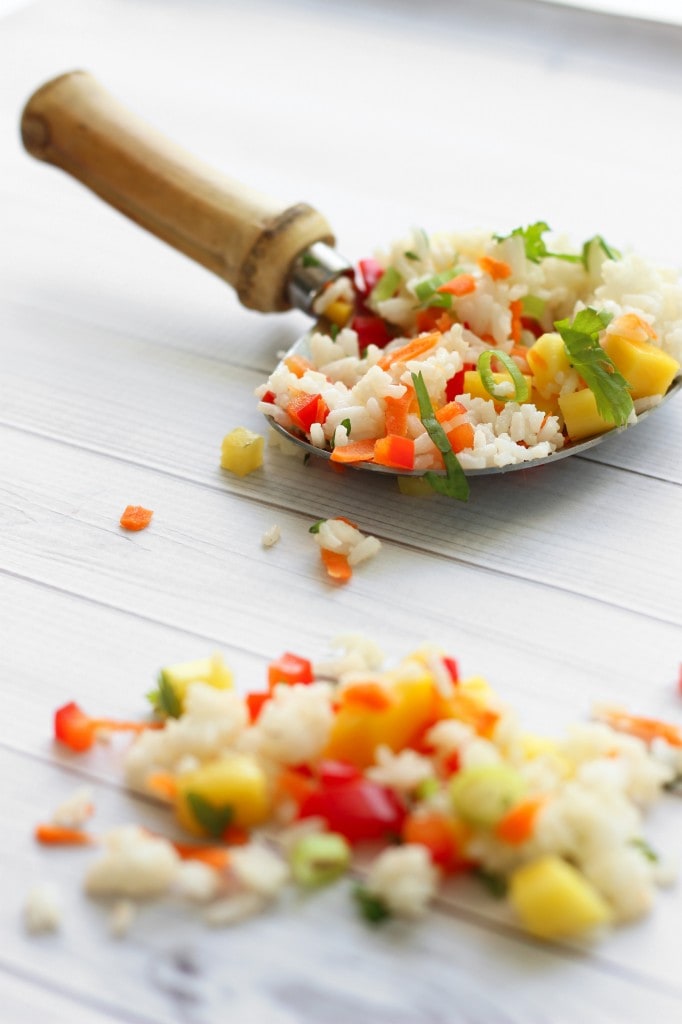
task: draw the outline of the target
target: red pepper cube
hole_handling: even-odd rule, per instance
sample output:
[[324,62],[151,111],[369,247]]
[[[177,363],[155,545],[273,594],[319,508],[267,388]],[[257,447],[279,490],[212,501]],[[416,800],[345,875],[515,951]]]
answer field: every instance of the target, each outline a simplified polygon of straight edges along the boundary
[[388,344],[391,339],[386,323],[382,318],[374,315],[357,315],[352,319],[351,328],[357,333],[360,350],[364,351],[370,344],[382,349]]
[[258,718],[262,710],[264,704],[270,699],[271,695],[268,691],[263,692],[253,692],[246,695],[245,702],[247,706],[251,723],[255,722]]
[[286,652],[268,666],[268,683],[270,690],[278,683],[293,685],[298,683],[309,684],[313,682],[313,673],[312,664],[309,660],[290,652]]
[[56,710],[54,718],[54,734],[56,739],[74,751],[81,752],[91,748],[95,739],[95,724],[75,702],[71,702]]
[[374,463],[395,468],[410,470],[414,469],[414,439],[397,435],[389,435],[383,438],[377,439],[374,450]]
[[372,258],[368,258],[359,261],[358,266],[359,273],[358,290],[363,296],[369,295],[379,281],[385,272],[385,270],[377,260]]
[[319,394],[310,395],[302,392],[294,396],[287,405],[286,410],[295,425],[308,434],[313,423],[324,423],[329,412],[327,405]]

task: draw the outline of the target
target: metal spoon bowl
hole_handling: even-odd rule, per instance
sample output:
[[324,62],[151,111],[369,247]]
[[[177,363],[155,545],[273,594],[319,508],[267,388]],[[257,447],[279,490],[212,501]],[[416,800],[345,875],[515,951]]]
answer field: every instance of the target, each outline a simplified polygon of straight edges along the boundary
[[[286,207],[207,167],[148,126],[115,101],[89,73],[78,71],[64,74],[40,87],[28,100],[21,117],[22,138],[27,151],[36,158],[59,167],[138,224],[222,278],[234,288],[243,306],[262,312],[275,312],[296,307],[313,316],[313,304],[323,288],[342,274],[352,274],[352,265],[333,249],[333,233],[325,218],[305,203]],[[586,451],[636,424],[629,424],[567,446],[549,456],[521,463],[466,471],[466,476],[493,475],[551,463]],[[270,418],[272,426],[311,455],[328,459],[331,454],[288,432]],[[393,475],[422,476],[422,472],[398,470],[363,461],[352,468]],[[289,354],[307,354],[309,334],[291,347]],[[678,377],[663,400],[678,392],[682,382]],[[637,416],[638,424],[652,409]]]

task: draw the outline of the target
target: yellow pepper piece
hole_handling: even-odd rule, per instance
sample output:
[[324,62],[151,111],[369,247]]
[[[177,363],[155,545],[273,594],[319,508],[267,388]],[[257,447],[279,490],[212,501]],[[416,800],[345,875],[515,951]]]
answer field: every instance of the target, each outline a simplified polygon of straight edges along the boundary
[[323,315],[329,320],[336,324],[340,327],[344,327],[348,322],[351,316],[353,309],[351,304],[341,299],[337,299],[328,306]]
[[552,940],[577,936],[610,921],[612,916],[609,906],[590,882],[575,868],[555,855],[548,855],[520,867],[510,876],[509,899],[526,930],[539,938]]
[[264,438],[244,427],[238,427],[225,436],[222,441],[221,458],[221,467],[241,477],[247,475],[260,467],[263,462]]

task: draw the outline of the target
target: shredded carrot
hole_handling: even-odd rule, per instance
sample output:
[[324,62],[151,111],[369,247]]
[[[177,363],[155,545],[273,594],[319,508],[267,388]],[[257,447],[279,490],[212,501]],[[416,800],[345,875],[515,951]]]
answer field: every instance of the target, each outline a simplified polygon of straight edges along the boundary
[[79,829],[48,823],[44,823],[37,826],[34,833],[35,839],[40,843],[46,845],[88,845],[94,842],[94,838],[88,833]]
[[466,414],[467,411],[465,406],[458,402],[453,400],[436,411],[436,419],[442,424],[455,417]]
[[520,344],[522,333],[522,310],[523,308],[521,300],[515,300],[510,303],[511,321],[511,338],[515,344]]
[[377,365],[382,369],[387,370],[397,363],[401,362],[405,363],[411,360],[417,359],[436,346],[441,336],[438,330],[427,334],[419,335],[406,344],[400,347],[387,352],[378,360]]
[[414,439],[397,435],[389,435],[383,438],[377,439],[374,450],[374,462],[379,465],[410,470],[414,468]]
[[226,848],[217,846],[203,846],[196,844],[172,841],[172,845],[182,860],[198,861],[220,872],[224,871],[229,866],[230,854]]
[[174,776],[170,772],[157,771],[150,774],[146,780],[146,787],[152,794],[167,802],[174,802],[177,795],[177,782]]
[[528,797],[512,808],[497,824],[495,830],[496,837],[505,842],[512,845],[519,845],[529,839],[533,833],[538,813],[547,801],[544,796]]
[[373,461],[374,455],[374,439],[367,439],[358,441],[351,442],[345,445],[339,445],[334,447],[330,457],[331,461],[337,463],[350,463],[368,461]]
[[407,433],[408,417],[416,396],[413,388],[407,387],[404,394],[400,397],[385,396],[385,418],[386,434],[403,436]]
[[105,718],[99,719],[94,718],[90,720],[93,730],[105,730],[109,732],[117,732],[115,731],[140,733],[149,730],[157,730],[163,728],[164,723],[155,721],[134,721],[118,720]]
[[507,262],[499,260],[487,256],[483,256],[478,259],[478,264],[482,271],[488,274],[494,280],[499,280],[507,278],[512,275],[512,268]]
[[284,363],[287,368],[292,373],[298,378],[301,378],[307,370],[315,369],[314,368],[313,364],[303,356],[294,354],[289,356],[284,359]]
[[323,563],[329,577],[340,582],[346,582],[352,577],[352,569],[349,563],[346,555],[331,550],[326,548],[320,548]]
[[375,711],[382,711],[392,706],[392,700],[384,687],[378,682],[359,682],[351,685],[343,689],[339,695],[341,706],[351,705]]
[[437,288],[437,292],[449,294],[458,297],[473,293],[477,288],[476,279],[470,274],[462,273],[441,285]]
[[147,527],[150,523],[154,512],[141,506],[128,505],[121,516],[120,521],[120,525],[125,529],[131,531],[138,531]]
[[682,747],[682,728],[666,722],[656,719],[631,715],[618,709],[601,708],[596,711],[596,717],[607,724],[616,731],[625,733],[639,738],[648,743],[656,739],[661,739],[675,747]]

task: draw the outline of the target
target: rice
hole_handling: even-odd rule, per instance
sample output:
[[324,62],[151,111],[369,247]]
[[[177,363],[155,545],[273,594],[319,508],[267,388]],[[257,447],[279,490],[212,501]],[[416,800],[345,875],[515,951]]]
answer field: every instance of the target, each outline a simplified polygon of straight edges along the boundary
[[[578,249],[559,237],[545,241],[546,226],[538,223],[503,238],[490,234],[426,236],[416,231],[378,255],[379,293],[365,289],[359,269],[354,291],[348,276],[336,280],[317,298],[314,309],[322,318],[310,339],[308,368],[288,367],[286,359],[257,391],[260,409],[293,435],[331,453],[354,442],[385,438],[390,403],[413,388],[413,374],[421,374],[433,409],[437,412],[454,400],[464,406],[464,419],[474,430],[449,441],[465,472],[539,462],[571,444],[625,422],[622,409],[598,414],[598,428],[590,417],[576,419],[561,404],[578,391],[600,387],[565,360],[547,371],[538,341],[554,332],[557,321],[573,318],[590,307],[600,312],[606,325],[595,338],[606,347],[618,370],[623,357],[608,346],[614,337],[652,346],[671,359],[652,391],[641,395],[632,381],[621,383],[627,401],[628,383],[635,402],[627,422],[635,422],[637,414],[655,406],[679,370],[682,357],[682,287],[678,273],[652,265],[634,253],[618,254],[597,236]],[[443,456],[413,410],[401,433],[415,443],[412,464],[383,462],[400,472],[443,470]],[[512,381],[504,364],[498,368],[508,377],[491,386],[477,360],[487,350],[510,359],[526,377],[527,387]],[[314,421],[306,425],[289,416],[291,398],[301,393],[321,397]],[[400,350],[411,340],[432,335],[438,339],[429,350],[400,360]],[[366,338],[364,325],[368,317],[383,323],[385,336],[381,345]],[[381,294],[381,275],[390,272],[395,286],[391,295]],[[339,331],[338,300],[348,307],[347,323]]]

